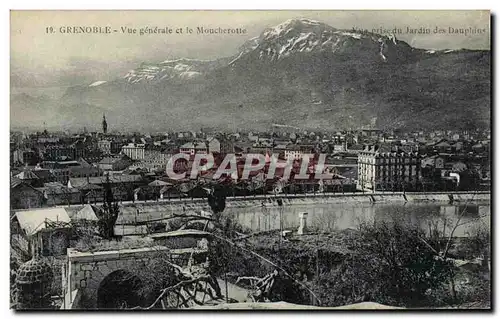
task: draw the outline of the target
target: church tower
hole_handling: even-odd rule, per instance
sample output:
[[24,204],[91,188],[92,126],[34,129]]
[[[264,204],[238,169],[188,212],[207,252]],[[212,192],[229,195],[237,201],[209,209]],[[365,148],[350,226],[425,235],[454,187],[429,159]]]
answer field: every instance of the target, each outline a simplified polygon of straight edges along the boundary
[[106,134],[107,134],[107,122],[104,114],[103,113],[102,127],[103,133]]

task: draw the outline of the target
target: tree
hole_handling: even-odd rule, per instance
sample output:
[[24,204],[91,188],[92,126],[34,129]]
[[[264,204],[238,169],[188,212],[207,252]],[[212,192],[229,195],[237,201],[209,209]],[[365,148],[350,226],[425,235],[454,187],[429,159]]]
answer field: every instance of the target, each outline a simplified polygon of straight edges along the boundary
[[106,239],[114,238],[114,227],[119,214],[119,208],[118,203],[119,202],[115,201],[109,178],[109,176],[106,176],[106,181],[103,185],[104,199],[104,203],[102,207],[98,212],[98,219],[99,217],[98,226],[99,232],[102,237]]
[[221,186],[216,184],[209,190],[208,195],[208,203],[212,210],[216,218],[223,212],[226,206],[226,193],[225,188]]

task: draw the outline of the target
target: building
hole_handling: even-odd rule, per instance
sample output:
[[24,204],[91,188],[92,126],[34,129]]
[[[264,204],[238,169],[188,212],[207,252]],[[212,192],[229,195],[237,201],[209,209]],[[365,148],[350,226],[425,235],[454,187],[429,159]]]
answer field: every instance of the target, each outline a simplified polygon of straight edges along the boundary
[[77,141],[69,145],[61,144],[54,145],[50,145],[40,150],[42,150],[43,159],[48,160],[58,160],[66,158],[76,159],[86,157],[88,149],[84,143],[80,141]]
[[54,176],[50,169],[42,169],[41,167],[37,166],[31,171],[38,177],[38,178],[41,184],[48,183],[54,181]]
[[103,154],[108,155],[112,154],[116,154],[120,152],[122,148],[123,144],[114,140],[106,139],[102,139],[98,141],[98,149],[102,151]]
[[36,186],[37,185],[39,181],[39,177],[30,170],[25,170],[14,176],[14,177],[19,179],[20,180],[24,183],[32,186]]
[[153,147],[151,148],[146,148],[144,158],[140,163],[141,167],[144,167],[150,169],[165,168],[169,160],[173,156],[174,152],[173,148],[157,147]]
[[122,175],[114,174],[115,175],[85,178],[71,178],[68,182],[68,188],[76,188],[82,193],[82,202],[92,203],[101,202],[103,199],[103,187],[108,183],[110,184],[115,200],[133,200],[133,190],[141,186],[147,185],[147,183],[141,175]]
[[11,178],[10,193],[10,205],[11,209],[24,209],[42,207],[45,201],[43,192],[40,191],[30,185],[26,184],[21,180],[16,177]]
[[386,147],[372,146],[366,146],[363,151],[358,153],[358,188],[363,190],[380,191],[395,191],[416,190],[420,188],[421,172],[421,158],[418,152],[405,152],[396,148],[392,149]]
[[145,156],[145,145],[143,144],[129,143],[129,144],[122,147],[122,153],[129,157],[130,159],[135,160],[143,160]]
[[330,143],[331,151],[336,152],[342,152],[347,150],[347,139],[345,135],[336,135],[332,137]]
[[107,155],[111,154],[111,141],[107,139],[102,139],[98,141],[98,149],[102,151],[103,154]]
[[203,142],[187,142],[180,147],[179,152],[185,154],[189,155],[202,154],[208,154],[208,150],[207,145]]
[[78,189],[70,188],[58,182],[51,182],[49,183],[45,183],[43,187],[36,188],[43,193],[46,200],[46,205],[49,206],[64,205],[77,204],[81,203],[81,195]]
[[362,129],[361,131],[361,135],[367,137],[378,137],[382,132],[381,130],[377,129]]
[[440,153],[449,153],[452,151],[452,147],[450,143],[446,140],[444,139],[442,139],[434,143],[431,143],[428,147],[433,150]]
[[[69,167],[69,176],[72,177],[96,177],[102,175],[102,171],[98,168],[93,166],[80,165],[82,166],[77,166]],[[68,180],[64,180],[65,184]]]
[[24,210],[15,212],[14,219],[16,226],[20,231],[20,235],[28,239],[36,238],[37,245],[35,247],[42,256],[58,256],[65,255],[70,242],[70,219],[68,214],[64,208],[42,208],[44,209]]
[[16,165],[34,165],[38,162],[39,158],[37,152],[31,149],[21,148],[19,149],[11,150],[11,164]]
[[437,169],[443,169],[445,164],[445,160],[442,156],[436,155],[432,155],[434,156],[423,157],[421,163],[422,167],[431,167]]
[[206,143],[208,148],[208,152],[212,154],[215,153],[220,153],[221,151],[221,145],[220,141],[216,138],[215,137],[211,137],[207,139]]
[[287,145],[284,150],[284,157],[287,161],[290,160],[297,160],[301,159],[304,153],[304,152],[303,148],[298,145],[290,144],[291,145]]
[[274,147],[276,146],[272,140],[273,139],[259,138],[258,141],[252,144],[251,151],[255,153],[262,154],[272,154],[274,151]]
[[123,156],[119,156],[113,157],[111,156],[103,158],[99,163],[98,166],[100,170],[107,171],[120,171],[125,169],[131,165],[132,164],[132,160],[126,155],[121,155]]
[[231,154],[236,153],[235,148],[234,142],[232,137],[230,136],[223,135],[219,137],[220,147],[220,153],[223,154]]
[[52,181],[59,182],[63,184],[67,184],[69,177],[90,177],[97,176],[101,175],[101,171],[98,168],[91,165],[81,158],[77,161],[72,160],[70,161],[46,161],[41,163],[41,167],[37,166],[33,172],[38,175],[38,171],[39,172],[49,169],[50,171],[50,180],[45,179],[44,182],[48,181]]

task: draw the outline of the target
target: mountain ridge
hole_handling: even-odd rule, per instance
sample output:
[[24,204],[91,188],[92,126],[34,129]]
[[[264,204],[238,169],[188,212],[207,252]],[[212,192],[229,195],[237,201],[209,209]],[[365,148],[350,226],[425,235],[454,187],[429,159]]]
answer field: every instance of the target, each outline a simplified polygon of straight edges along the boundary
[[64,105],[91,105],[115,118],[116,122],[136,129],[142,127],[163,127],[168,128],[209,126],[223,129],[246,128],[254,127],[263,129],[276,122],[312,129],[329,129],[333,128],[352,129],[373,124],[381,128],[430,129],[461,126],[465,128],[489,126],[490,108],[490,51],[476,50],[431,50],[414,48],[394,36],[340,29],[309,19],[290,19],[272,28],[264,29],[260,35],[245,42],[234,55],[213,60],[202,60],[182,58],[154,63],[146,63],[114,80],[92,86],[88,84],[69,88],[60,101],[62,113],[69,118],[78,116],[65,111]]

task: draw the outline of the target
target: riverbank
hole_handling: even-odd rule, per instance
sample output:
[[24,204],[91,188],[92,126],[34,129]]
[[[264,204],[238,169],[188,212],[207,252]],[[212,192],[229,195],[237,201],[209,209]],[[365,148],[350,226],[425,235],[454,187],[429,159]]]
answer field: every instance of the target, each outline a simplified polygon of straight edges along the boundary
[[[230,196],[226,198],[226,207],[269,207],[291,205],[342,203],[366,203],[370,202],[374,203],[385,202],[446,202],[448,203],[474,201],[491,201],[491,194],[489,191],[479,191],[475,192],[370,192],[343,193],[291,194],[263,195],[247,196]],[[166,211],[206,210],[210,210],[206,198],[175,198],[144,201],[128,201],[120,202],[121,207],[153,207],[164,206]],[[62,207],[71,211],[80,209],[84,205],[61,205],[56,207]],[[100,206],[101,202],[94,205]]]
[[[386,210],[385,206],[390,205],[402,206],[410,204],[451,205],[462,205],[470,202],[475,203],[482,202],[489,207],[490,197],[490,192],[450,192],[420,193],[348,193],[281,195],[260,195],[248,197],[227,197],[225,212],[236,214],[236,218],[241,224],[251,228],[255,231],[261,230],[259,225],[272,228],[276,226],[268,225],[276,222],[281,207],[285,209],[283,216],[285,225],[296,226],[298,210],[311,208],[310,215],[313,219],[321,219],[323,215],[340,214],[345,211],[344,216],[337,216],[336,226],[346,223],[345,227],[349,227],[354,221],[342,221],[346,219],[356,219],[360,215],[371,218],[375,214],[375,210]],[[115,229],[119,235],[136,235],[148,233],[146,223],[163,220],[175,214],[207,212],[211,211],[206,198],[184,198],[167,200],[124,202],[120,203],[120,214],[117,220]],[[81,204],[77,206],[63,206],[68,212],[75,213],[83,207]],[[270,222],[265,217],[274,216]]]
[[[413,192],[403,192],[347,193],[296,194],[261,195],[251,196],[226,197],[226,208],[257,207],[273,207],[295,205],[339,203],[358,203],[403,202],[441,202],[448,203],[474,201],[490,201],[491,193],[487,191],[481,191],[479,192],[429,192],[425,193]],[[173,209],[179,208],[183,210],[207,210],[209,207],[205,198],[185,198],[168,200],[148,201],[122,202],[122,206],[149,206],[164,205],[169,206]]]

